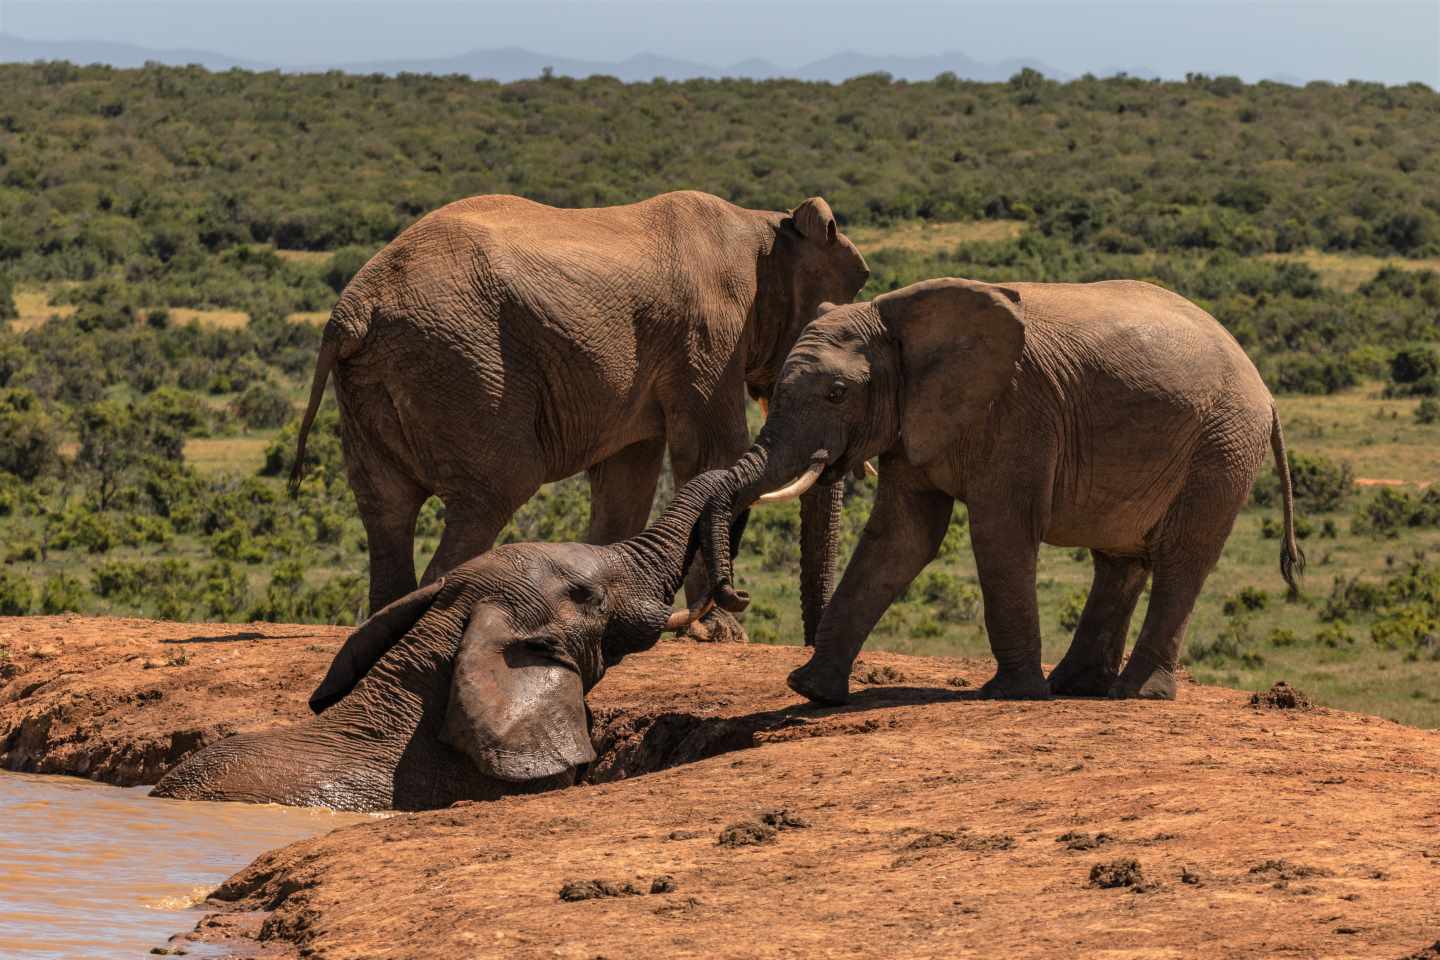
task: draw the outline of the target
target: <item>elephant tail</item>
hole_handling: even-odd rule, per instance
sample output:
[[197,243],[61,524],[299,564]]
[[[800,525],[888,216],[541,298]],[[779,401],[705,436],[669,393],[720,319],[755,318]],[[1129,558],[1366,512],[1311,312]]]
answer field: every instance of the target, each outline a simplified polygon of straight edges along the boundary
[[304,464],[308,434],[323,398],[327,382],[337,359],[341,338],[333,324],[327,324],[314,371],[311,392],[298,432],[294,461],[288,484],[289,492],[293,495],[297,492],[304,473]]
[[1283,533],[1280,560],[1281,572],[1292,597],[1299,595],[1297,577],[1304,572],[1305,556],[1299,545],[1295,532],[1293,484],[1278,410],[1272,404],[1272,422],[1270,441],[1281,488],[1283,508]]

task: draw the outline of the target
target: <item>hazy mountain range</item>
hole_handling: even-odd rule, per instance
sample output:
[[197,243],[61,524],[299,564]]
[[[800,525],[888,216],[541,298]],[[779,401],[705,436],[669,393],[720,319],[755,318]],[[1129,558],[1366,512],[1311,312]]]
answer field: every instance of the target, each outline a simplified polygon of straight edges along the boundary
[[[117,43],[89,41],[33,41],[10,34],[0,34],[0,62],[28,62],[36,60],[67,60],[79,64],[103,63],[118,67],[139,67],[150,61],[173,65],[196,64],[218,71],[234,68],[312,72],[336,69],[356,74],[395,73],[461,74],[504,81],[535,77],[548,67],[557,75],[584,77],[603,73],[628,82],[648,81],[658,77],[674,80],[708,77],[789,78],[836,82],[868,73],[885,72],[898,79],[927,80],[947,70],[966,80],[1001,81],[1028,66],[1054,79],[1069,79],[1069,75],[1037,60],[1011,59],[987,64],[956,50],[928,56],[879,56],[846,51],[790,69],[762,59],[749,59],[725,66],[644,53],[619,61],[587,60],[544,54],[516,47],[471,51],[449,57],[304,64],[281,64],[257,62],[203,50],[162,50]],[[1149,76],[1149,71],[1133,71],[1137,76]]]

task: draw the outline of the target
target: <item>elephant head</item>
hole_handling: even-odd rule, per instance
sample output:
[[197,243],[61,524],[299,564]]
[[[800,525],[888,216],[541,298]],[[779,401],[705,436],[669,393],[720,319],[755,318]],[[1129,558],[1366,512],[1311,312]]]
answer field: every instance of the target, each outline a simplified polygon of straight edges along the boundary
[[[857,248],[839,229],[833,212],[823,197],[811,197],[786,214],[770,214],[772,239],[758,262],[755,335],[746,371],[747,389],[764,409],[771,397],[787,354],[822,302],[850,303],[866,284],[871,271]],[[807,494],[802,501],[801,520],[802,595],[807,639],[812,638],[821,610],[833,591],[840,532],[841,488],[829,487]]]
[[679,491],[658,522],[634,538],[612,545],[516,543],[495,548],[377,612],[349,637],[309,702],[316,716],[289,729],[223,739],[182,762],[159,782],[154,794],[171,798],[275,802],[356,810],[421,809],[569,784],[578,769],[594,759],[584,694],[624,655],[653,646],[664,629],[680,629],[703,612],[669,609],[696,548],[696,522],[704,505],[730,480],[725,470],[699,475]]
[[945,278],[918,283],[867,302],[841,306],[823,305],[786,359],[770,405],[769,416],[754,446],[732,469],[733,485],[717,499],[703,523],[708,526],[707,558],[714,600],[728,610],[744,609],[745,598],[732,588],[730,518],[737,507],[810,495],[817,486],[838,489],[845,472],[859,472],[868,459],[882,454],[898,455],[921,468],[955,447],[961,437],[982,433],[990,406],[1011,384],[1025,344],[1024,308],[1014,289],[963,279]]

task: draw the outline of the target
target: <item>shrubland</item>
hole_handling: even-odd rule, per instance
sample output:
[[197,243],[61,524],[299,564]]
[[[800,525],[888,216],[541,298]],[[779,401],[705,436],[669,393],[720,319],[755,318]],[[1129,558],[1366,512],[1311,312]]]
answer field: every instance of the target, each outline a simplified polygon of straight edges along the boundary
[[[344,475],[333,400],[322,409],[297,495],[283,489],[322,317],[367,257],[424,212],[467,194],[508,191],[560,206],[623,203],[675,188],[704,189],[744,205],[779,209],[824,194],[874,269],[865,298],[937,274],[1060,282],[1140,277],[1198,301],[1237,337],[1280,398],[1310,572],[1300,597],[1286,597],[1278,576],[1279,484],[1265,472],[1192,621],[1186,660],[1198,677],[1258,687],[1283,674],[1328,701],[1440,726],[1439,549],[1440,461],[1440,95],[1424,86],[1248,84],[1195,74],[1182,83],[1087,77],[1061,85],[1027,71],[1002,84],[861,77],[840,85],[732,80],[642,84],[550,78],[503,85],[457,77],[252,74],[159,66],[127,71],[52,63],[0,68],[0,614],[86,612],[189,619],[353,622],[364,613],[366,543]],[[984,653],[984,617],[961,506],[940,554],[878,625],[872,644],[917,652]],[[739,567],[755,599],[745,623],[754,640],[793,643],[799,635],[796,509],[755,511]],[[1060,656],[1083,608],[1091,570],[1085,550],[1046,548],[1039,578],[1047,659]],[[501,539],[578,539],[589,511],[583,478],[550,485],[514,518]],[[423,567],[443,531],[444,506],[433,499],[419,517],[416,561]],[[868,515],[874,483],[847,481],[846,549]]]

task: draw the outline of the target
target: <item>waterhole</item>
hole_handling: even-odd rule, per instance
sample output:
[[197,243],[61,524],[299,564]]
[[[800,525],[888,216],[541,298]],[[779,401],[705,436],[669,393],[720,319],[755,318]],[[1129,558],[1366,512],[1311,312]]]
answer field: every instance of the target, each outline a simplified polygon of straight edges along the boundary
[[[160,800],[146,796],[151,787],[120,788],[67,777],[0,773],[0,957],[13,960],[147,957],[151,948],[164,945],[171,935],[192,928],[203,911],[197,906],[208,892],[263,851],[370,818],[366,815],[267,805]],[[185,945],[191,956],[205,956],[202,945]]]

